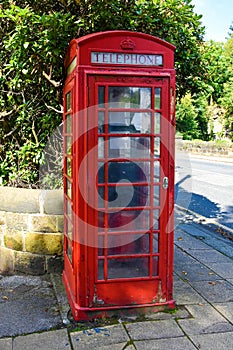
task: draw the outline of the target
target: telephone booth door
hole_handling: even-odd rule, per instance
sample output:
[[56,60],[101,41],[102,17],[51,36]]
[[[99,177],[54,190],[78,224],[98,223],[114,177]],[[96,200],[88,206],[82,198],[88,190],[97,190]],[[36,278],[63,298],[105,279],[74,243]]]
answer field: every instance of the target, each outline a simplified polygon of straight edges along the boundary
[[[93,117],[95,128],[88,127],[91,131],[88,137],[87,162],[88,193],[90,194],[88,212],[87,217],[91,217],[94,229],[88,232],[95,237],[95,247],[89,247],[88,270],[94,272],[92,278],[89,299],[89,307],[100,307],[147,305],[162,303],[174,305],[171,295],[171,283],[172,263],[169,232],[169,168],[171,164],[171,157],[169,145],[169,77],[159,78],[112,76],[89,76],[88,78],[88,90],[93,92],[89,95],[89,106],[94,106],[88,118],[93,126]],[[174,180],[170,177],[171,187]]]

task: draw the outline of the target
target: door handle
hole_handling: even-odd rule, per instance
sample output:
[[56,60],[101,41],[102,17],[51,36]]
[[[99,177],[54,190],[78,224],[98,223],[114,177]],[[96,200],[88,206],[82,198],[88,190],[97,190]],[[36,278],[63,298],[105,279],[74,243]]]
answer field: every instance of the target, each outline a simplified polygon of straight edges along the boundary
[[168,189],[169,181],[168,177],[164,177],[163,180],[163,189],[167,190]]

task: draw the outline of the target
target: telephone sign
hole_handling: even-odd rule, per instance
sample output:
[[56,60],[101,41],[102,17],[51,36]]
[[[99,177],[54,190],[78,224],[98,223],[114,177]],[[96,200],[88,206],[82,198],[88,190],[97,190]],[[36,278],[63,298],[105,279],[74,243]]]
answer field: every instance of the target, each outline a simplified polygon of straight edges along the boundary
[[73,315],[76,320],[85,320],[124,312],[151,312],[176,307],[172,295],[173,252],[174,166],[174,127],[175,122],[174,107],[175,91],[174,46],[158,38],[141,33],[125,31],[111,31],[92,34],[81,38],[72,40],[66,53],[65,66],[67,75],[64,87],[64,264],[63,280]]

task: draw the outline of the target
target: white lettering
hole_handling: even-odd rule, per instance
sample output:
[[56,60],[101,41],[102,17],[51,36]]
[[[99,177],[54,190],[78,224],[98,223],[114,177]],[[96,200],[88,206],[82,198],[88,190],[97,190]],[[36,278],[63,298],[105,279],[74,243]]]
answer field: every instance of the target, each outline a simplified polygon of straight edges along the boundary
[[105,64],[120,65],[133,65],[154,66],[162,66],[163,64],[163,56],[161,55],[146,54],[118,53],[110,52],[112,53],[104,52],[92,52],[91,55],[91,63]]

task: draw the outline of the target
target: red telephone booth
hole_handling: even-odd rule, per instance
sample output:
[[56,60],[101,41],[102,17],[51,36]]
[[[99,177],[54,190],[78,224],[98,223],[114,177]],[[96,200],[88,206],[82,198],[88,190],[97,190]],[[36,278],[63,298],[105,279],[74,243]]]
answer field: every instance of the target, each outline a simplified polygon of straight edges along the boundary
[[81,320],[110,315],[117,312],[153,311],[174,308],[175,304],[172,296],[173,248],[174,168],[174,125],[175,121],[174,102],[175,91],[174,46],[158,38],[141,33],[125,31],[111,31],[92,34],[71,41],[65,58],[66,78],[64,89],[64,260],[63,280],[73,315],[76,320]]

